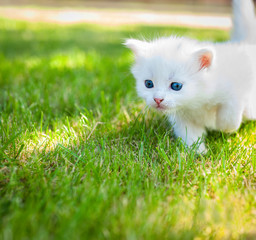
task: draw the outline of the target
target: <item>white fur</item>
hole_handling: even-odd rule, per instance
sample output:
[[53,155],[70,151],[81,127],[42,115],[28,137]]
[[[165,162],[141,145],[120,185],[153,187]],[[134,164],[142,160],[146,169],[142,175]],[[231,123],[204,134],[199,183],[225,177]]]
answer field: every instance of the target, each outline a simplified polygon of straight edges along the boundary
[[256,21],[254,5],[252,0],[233,0],[233,28],[231,41],[244,41],[254,43],[256,42]]
[[[145,99],[148,105],[165,113],[174,127],[174,132],[176,136],[181,138],[189,147],[197,142],[200,142],[207,129],[219,130],[226,132],[232,132],[237,130],[244,119],[256,119],[256,45],[252,45],[245,43],[236,43],[232,42],[222,43],[218,43],[200,42],[186,38],[169,37],[167,38],[160,38],[150,42],[142,41],[131,39],[127,40],[125,45],[133,51],[135,55],[135,63],[132,68],[132,72],[136,80],[136,86],[138,95]],[[182,90],[176,92],[169,87],[172,82],[178,82],[183,84]],[[210,64],[205,67],[201,67],[202,62],[200,60],[202,56],[210,56]],[[152,80],[154,84],[154,88],[145,88],[145,81],[147,79]],[[199,145],[199,151],[204,153],[205,147],[202,142]],[[154,98],[164,99],[159,106],[154,100]],[[238,0],[233,1],[238,3]]]

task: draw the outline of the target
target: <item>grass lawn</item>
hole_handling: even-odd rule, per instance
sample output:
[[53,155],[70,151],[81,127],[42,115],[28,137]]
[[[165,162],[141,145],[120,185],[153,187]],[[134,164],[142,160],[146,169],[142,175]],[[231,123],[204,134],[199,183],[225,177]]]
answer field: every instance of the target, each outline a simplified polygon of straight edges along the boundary
[[256,131],[256,122],[250,122],[243,125],[237,134],[227,135],[216,132],[210,132],[206,140],[209,151],[205,156],[196,156],[193,151],[188,151],[175,139],[171,128],[163,117],[145,109],[145,103],[136,96],[134,80],[129,72],[132,59],[130,52],[121,45],[125,37],[151,37],[173,34],[184,35],[203,40],[224,41],[229,38],[229,33],[221,30],[206,30],[172,27],[129,26],[123,27],[102,27],[94,25],[80,25],[64,26],[49,24],[30,23],[1,19],[0,24],[0,239],[8,240],[29,239],[43,240],[48,239],[126,239],[130,240],[153,239],[256,239],[256,157],[255,153]]

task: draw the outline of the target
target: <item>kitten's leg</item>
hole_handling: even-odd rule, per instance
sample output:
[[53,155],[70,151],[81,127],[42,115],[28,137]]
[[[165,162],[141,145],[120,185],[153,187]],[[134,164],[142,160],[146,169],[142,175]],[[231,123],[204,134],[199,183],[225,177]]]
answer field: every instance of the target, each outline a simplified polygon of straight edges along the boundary
[[226,132],[232,132],[238,130],[242,122],[243,112],[243,108],[241,104],[235,104],[235,102],[234,101],[230,101],[230,104],[224,104],[219,107],[217,111],[216,121],[216,125],[217,129]]
[[256,120],[256,108],[252,108],[246,107],[246,108],[243,114],[243,120]]
[[184,142],[186,145],[190,147],[195,143],[199,142],[200,144],[198,150],[200,153],[206,152],[206,148],[204,144],[201,140],[205,132],[205,128],[203,127],[198,126],[189,121],[183,120],[185,119],[175,118],[177,119],[170,118],[171,123],[173,124],[174,130],[176,137],[180,137]]
[[256,94],[254,95],[253,95],[246,105],[243,115],[243,119],[246,120],[256,120]]

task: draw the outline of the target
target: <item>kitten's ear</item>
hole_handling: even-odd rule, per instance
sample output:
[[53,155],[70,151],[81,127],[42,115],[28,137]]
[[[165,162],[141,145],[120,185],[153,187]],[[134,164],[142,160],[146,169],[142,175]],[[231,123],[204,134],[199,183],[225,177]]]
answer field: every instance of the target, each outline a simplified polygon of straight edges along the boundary
[[199,71],[203,69],[207,69],[211,67],[213,62],[214,54],[213,50],[211,49],[204,49],[197,51],[194,55],[194,61],[196,61],[199,69]]
[[133,39],[127,39],[124,44],[126,47],[132,50],[136,57],[143,54],[146,50],[149,43],[144,41]]

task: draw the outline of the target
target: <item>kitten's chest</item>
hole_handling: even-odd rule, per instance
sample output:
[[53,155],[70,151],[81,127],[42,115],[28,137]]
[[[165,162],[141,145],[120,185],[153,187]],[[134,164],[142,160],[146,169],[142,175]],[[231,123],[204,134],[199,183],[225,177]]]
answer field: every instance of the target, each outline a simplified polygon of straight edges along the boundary
[[216,120],[217,110],[217,106],[213,106],[205,105],[200,108],[196,109],[191,109],[183,112],[183,117],[192,122],[196,125],[205,127],[212,130],[216,129]]

